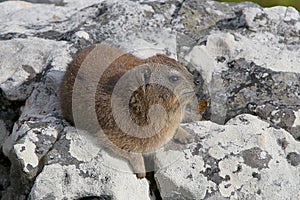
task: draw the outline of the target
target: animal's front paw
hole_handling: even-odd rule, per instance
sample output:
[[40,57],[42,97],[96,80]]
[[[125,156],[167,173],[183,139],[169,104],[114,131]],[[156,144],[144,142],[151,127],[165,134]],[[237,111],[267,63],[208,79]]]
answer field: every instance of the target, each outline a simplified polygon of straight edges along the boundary
[[146,172],[142,172],[140,173],[136,173],[137,178],[141,179],[146,177]]
[[181,144],[185,144],[192,143],[194,140],[194,136],[190,134],[186,131],[183,128],[179,127],[174,137],[175,141],[181,143]]

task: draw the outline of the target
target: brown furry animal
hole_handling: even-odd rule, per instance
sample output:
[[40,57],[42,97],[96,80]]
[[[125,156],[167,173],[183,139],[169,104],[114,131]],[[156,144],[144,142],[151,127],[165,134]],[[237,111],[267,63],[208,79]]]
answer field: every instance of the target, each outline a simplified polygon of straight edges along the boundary
[[[135,173],[141,178],[145,176],[145,170],[143,154],[157,151],[172,139],[175,134],[175,138],[182,143],[190,142],[193,138],[188,133],[179,126],[182,119],[186,103],[190,100],[194,93],[193,77],[186,69],[186,68],[173,59],[161,54],[145,59],[140,59],[130,54],[124,54],[122,50],[105,45],[93,45],[81,51],[74,56],[73,61],[69,64],[66,72],[61,84],[60,93],[62,113],[67,120],[75,124],[77,128],[82,128],[87,130],[99,138],[100,143],[110,144],[110,148],[119,155],[128,159]],[[99,129],[104,133],[105,140]]]

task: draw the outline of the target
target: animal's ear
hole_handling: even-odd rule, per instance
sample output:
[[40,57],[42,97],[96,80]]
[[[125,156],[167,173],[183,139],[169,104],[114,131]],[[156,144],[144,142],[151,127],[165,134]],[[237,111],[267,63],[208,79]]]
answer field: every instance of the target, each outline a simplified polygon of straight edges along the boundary
[[175,67],[177,68],[182,65],[177,61],[174,59],[170,58],[167,56],[163,54],[157,54],[157,55],[150,57],[144,60],[144,62],[149,63],[155,63],[162,64]]
[[174,68],[184,72],[185,71],[187,71],[186,67],[179,63],[179,62],[172,58],[170,58],[167,56],[163,54],[155,54],[157,55],[148,58],[143,61],[145,63],[153,63],[166,65]]

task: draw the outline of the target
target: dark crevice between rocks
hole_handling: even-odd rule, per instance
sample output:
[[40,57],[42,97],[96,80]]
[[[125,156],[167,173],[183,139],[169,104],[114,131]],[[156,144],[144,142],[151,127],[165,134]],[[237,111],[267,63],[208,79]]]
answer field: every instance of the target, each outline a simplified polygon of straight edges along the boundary
[[249,28],[244,17],[243,12],[242,10],[235,12],[235,16],[231,18],[228,18],[220,20],[216,23],[216,27],[220,30],[224,30],[228,29],[231,30],[235,30],[244,28],[248,29]]
[[98,43],[93,41],[95,40],[87,40],[83,38],[80,38],[76,37],[76,32],[81,31],[87,31],[88,33],[88,30],[81,30],[81,28],[80,26],[78,27],[66,32],[59,32],[51,30],[49,31],[36,33],[35,36],[39,38],[52,40],[61,41],[71,42],[73,45],[73,47],[79,50],[80,49],[86,48],[88,46],[93,44],[94,43]]
[[[45,74],[47,74],[52,67],[53,69],[52,60],[53,59],[50,59],[45,61],[45,65],[46,65],[41,73],[35,74],[30,74],[30,76],[34,77],[32,78],[26,82],[24,83],[28,85],[33,82],[42,82],[40,81],[44,78]],[[29,73],[31,70],[32,72],[33,73],[34,73],[34,69],[30,70],[31,66],[25,65],[27,66],[23,66],[23,69],[27,71]]]
[[1,150],[0,153],[0,199],[2,199],[2,192],[6,190],[9,187],[10,183],[9,176],[11,164],[8,158],[4,156],[4,155]]
[[25,34],[20,33],[16,33],[12,32],[12,33],[1,34],[0,36],[0,40],[10,40],[16,38],[24,38],[22,39],[27,38],[29,37]]
[[10,174],[10,184],[8,188],[6,188],[6,190],[2,192],[2,198],[5,199],[14,199],[23,200],[27,199],[26,196],[30,191],[33,184],[33,182],[28,178],[26,173],[19,169],[23,169],[22,162],[23,161],[18,160],[17,156],[11,153],[9,157],[10,161],[11,161]]
[[153,172],[147,172],[146,174],[146,178],[149,182],[150,183],[149,186],[150,195],[153,196],[155,196],[155,199],[158,200],[162,200],[162,198],[157,184],[155,180],[154,174],[156,173],[152,171]]
[[[2,90],[0,88],[0,118],[4,123],[4,127],[7,131],[7,134],[11,133],[12,132],[15,121],[17,121],[21,113],[21,107],[25,105],[25,101],[14,101],[8,100]],[[1,200],[3,196],[3,192],[10,186],[10,179],[11,163],[7,157],[3,154],[2,149],[0,149],[0,198]],[[8,136],[8,135],[5,135],[3,139]],[[5,129],[4,132],[6,132]]]
[[79,198],[76,200],[112,200],[112,197],[108,195],[102,195],[100,196],[91,196]]
[[41,38],[45,39],[54,40],[60,41],[65,40],[65,36],[71,31],[64,33],[63,33],[53,30],[48,30],[50,31],[43,32],[39,32],[35,34],[35,37]]
[[155,160],[155,154],[145,154],[144,156],[143,154],[144,160],[144,161],[146,169],[146,177],[144,177],[148,180],[149,184],[149,187],[150,195],[155,197],[156,200],[161,200],[162,198],[160,194],[159,187],[158,189],[158,184],[155,179],[155,171],[157,171],[158,170],[154,160]]
[[3,121],[8,132],[11,133],[13,128],[13,124],[17,121],[21,113],[21,107],[25,105],[25,101],[24,100],[20,101],[12,101],[6,98],[6,97],[2,90],[0,88],[0,108],[1,112],[0,113],[0,120],[2,120]]

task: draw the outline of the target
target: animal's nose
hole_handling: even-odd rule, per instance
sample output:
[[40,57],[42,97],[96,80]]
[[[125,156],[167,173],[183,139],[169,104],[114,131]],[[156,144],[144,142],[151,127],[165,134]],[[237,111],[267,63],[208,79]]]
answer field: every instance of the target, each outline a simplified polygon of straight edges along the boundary
[[199,77],[195,77],[194,80],[194,84],[197,85],[198,85],[202,83],[202,79]]
[[206,109],[208,105],[208,101],[204,99],[203,99],[201,100],[200,100],[197,107],[200,112],[204,112]]

